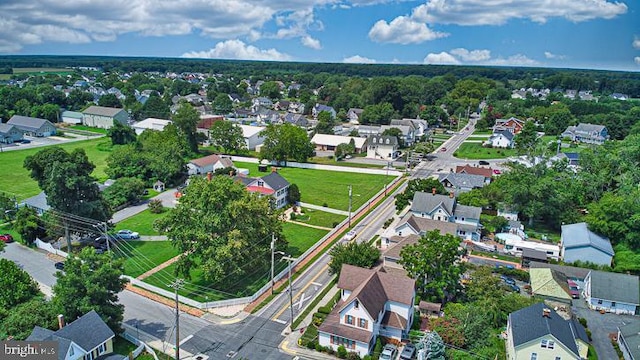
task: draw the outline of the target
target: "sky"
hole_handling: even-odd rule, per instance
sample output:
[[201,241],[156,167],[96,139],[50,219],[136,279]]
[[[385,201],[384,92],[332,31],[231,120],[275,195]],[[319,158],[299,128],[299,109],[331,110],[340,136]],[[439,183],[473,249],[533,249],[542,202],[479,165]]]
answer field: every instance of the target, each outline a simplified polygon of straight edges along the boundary
[[552,67],[640,71],[640,0],[273,0],[1,0],[0,5],[0,55],[80,55],[135,56],[352,63],[442,64]]

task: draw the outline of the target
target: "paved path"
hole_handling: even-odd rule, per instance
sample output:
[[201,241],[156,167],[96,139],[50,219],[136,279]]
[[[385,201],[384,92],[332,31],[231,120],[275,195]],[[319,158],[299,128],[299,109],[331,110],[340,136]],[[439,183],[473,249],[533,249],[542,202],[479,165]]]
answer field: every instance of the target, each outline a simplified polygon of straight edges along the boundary
[[161,200],[164,207],[174,208],[176,206],[175,197],[175,189],[169,189],[157,195],[149,200],[145,200],[136,205],[130,206],[114,213],[111,220],[114,223],[116,223],[133,216],[147,209],[150,200],[159,199]]
[[[287,167],[303,168],[344,172],[361,173],[383,175],[389,175],[394,177],[402,175],[402,171],[392,168],[388,170],[384,169],[366,168],[345,166],[341,166],[318,164],[307,163],[287,162]],[[246,157],[232,156],[232,160],[238,162],[259,163],[259,159],[255,158]],[[374,159],[367,159],[370,160],[377,161]],[[267,165],[271,167],[271,164]]]
[[347,216],[349,216],[349,212],[340,210],[316,205],[302,202],[300,202],[300,206],[303,207],[316,210],[332,213]]
[[127,241],[168,241],[168,237],[165,235],[156,235],[152,236],[146,235],[141,235],[139,239],[131,239]]
[[309,224],[302,222],[290,220],[287,220],[287,223],[288,222],[308,227],[313,228],[324,230],[328,230],[329,231],[333,229],[333,228],[326,227],[315,225]]
[[138,280],[142,280],[163,269],[171,265],[179,260],[182,255],[178,255],[166,261],[151,269],[137,277]]

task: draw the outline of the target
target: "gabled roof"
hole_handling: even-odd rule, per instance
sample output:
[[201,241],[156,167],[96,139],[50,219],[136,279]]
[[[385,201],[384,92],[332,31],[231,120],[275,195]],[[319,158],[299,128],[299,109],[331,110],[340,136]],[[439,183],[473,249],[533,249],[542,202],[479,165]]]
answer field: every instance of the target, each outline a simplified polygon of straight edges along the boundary
[[357,108],[350,108],[348,111],[348,113],[354,113],[358,115],[360,115],[363,111],[363,109]]
[[503,131],[496,131],[491,135],[490,140],[491,140],[500,136],[500,135],[504,136],[507,140],[512,141],[515,136],[514,134],[509,131],[505,130],[501,130]]
[[208,156],[196,159],[189,161],[189,163],[193,164],[199,167],[204,167],[210,165],[212,165],[220,161],[222,161],[223,158],[218,155],[214,154]]
[[367,137],[367,144],[372,145],[383,145],[398,146],[398,139],[396,136],[378,135],[371,135]]
[[566,277],[562,274],[548,268],[530,268],[530,278],[531,290],[534,295],[559,299],[570,300],[571,298]]
[[7,134],[14,128],[18,129],[15,125],[4,123],[0,123],[0,134]]
[[290,183],[283,177],[277,172],[273,172],[261,178],[261,179],[273,189],[276,191],[280,190],[290,185]]
[[[590,340],[589,342],[588,336],[584,327],[579,322],[575,317],[572,317],[569,321],[569,323],[575,339],[579,339],[585,342],[585,343],[589,344]],[[635,323],[639,324],[640,326],[640,323]]]
[[49,121],[45,119],[29,117],[25,116],[18,115],[14,115],[7,123],[9,125],[13,125],[21,129],[28,130],[38,130],[44,125],[48,123],[52,125]]
[[439,230],[442,235],[447,234],[456,235],[456,224],[448,222],[441,221],[415,216],[411,213],[407,213],[398,226],[402,225],[403,223],[407,223],[414,229],[420,233],[425,233],[434,230]]
[[459,217],[457,218],[474,219],[479,220],[482,209],[479,207],[469,206],[456,204],[454,212],[454,216]]
[[48,204],[47,199],[47,197],[44,191],[41,191],[39,194],[29,198],[23,200],[22,204],[26,205],[32,208],[40,209],[43,211],[47,211],[51,208]]
[[413,126],[405,125],[395,125],[391,124],[393,125],[382,125],[380,128],[382,133],[386,130],[395,128],[399,130],[403,134],[401,135],[406,136],[410,134],[413,128]]
[[485,177],[481,175],[476,175],[465,173],[448,173],[439,175],[439,182],[447,181],[452,184],[453,188],[470,188],[470,189],[483,187],[485,184]]
[[562,244],[565,249],[590,246],[612,256],[615,254],[610,242],[608,239],[596,234],[588,229],[586,222],[572,224],[564,225],[561,226],[562,235]]
[[486,178],[491,178],[493,175],[493,169],[491,168],[478,167],[478,166],[465,165],[463,166],[456,166],[456,168],[455,172],[458,173],[465,173],[473,175],[478,175],[483,176]]
[[602,299],[624,303],[640,305],[640,284],[638,276],[592,270],[590,271],[591,283],[591,297]]
[[356,149],[361,149],[364,145],[366,141],[366,138],[334,135],[322,134],[315,134],[310,142],[320,145],[332,146],[336,146],[342,143],[348,144],[353,138],[355,145]]
[[97,106],[91,106],[81,112],[84,114],[96,115],[101,116],[113,117],[124,110],[121,108],[116,108]]
[[423,192],[415,192],[412,202],[411,207],[411,211],[425,213],[430,213],[439,206],[443,206],[446,211],[453,216],[453,210],[455,203],[455,198],[450,197],[445,195],[438,194],[434,194]]
[[323,323],[320,326],[318,330],[325,333],[334,334],[349,339],[365,343],[369,343],[373,334],[373,332],[360,328],[352,326],[347,326],[340,323],[340,317],[339,310],[346,303],[340,300],[336,305],[331,313],[327,317]]
[[245,138],[249,138],[261,132],[266,128],[264,127],[253,126],[245,125],[238,125],[242,130],[244,139]]
[[640,359],[640,322],[635,321],[627,324],[623,326],[619,326],[618,328],[622,338],[627,346],[629,351],[633,357],[633,359]]
[[392,327],[398,329],[405,329],[406,327],[407,321],[408,320],[403,317],[395,312],[391,311],[386,311],[381,322],[382,325],[388,327]]
[[605,129],[605,126],[601,125],[592,124],[586,123],[579,123],[575,129],[576,132],[598,132],[598,133]]
[[[567,348],[576,355],[579,356],[578,350],[574,335],[568,321],[559,316],[554,310],[549,308],[543,303],[537,303],[526,308],[514,312],[509,315],[509,320],[512,329],[513,343],[515,347],[547,335],[552,335]],[[543,316],[543,309],[548,309],[548,316]]]

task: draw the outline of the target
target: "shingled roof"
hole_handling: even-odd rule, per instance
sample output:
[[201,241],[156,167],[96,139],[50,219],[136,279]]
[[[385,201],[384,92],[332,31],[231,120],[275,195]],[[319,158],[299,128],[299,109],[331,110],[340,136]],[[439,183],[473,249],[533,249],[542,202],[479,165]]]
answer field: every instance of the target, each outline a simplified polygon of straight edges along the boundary
[[441,205],[442,205],[447,212],[452,215],[453,213],[453,208],[455,203],[455,199],[451,197],[445,195],[428,193],[424,192],[415,192],[412,202],[411,207],[411,211],[425,213],[430,213],[436,208]]
[[85,114],[102,116],[113,117],[115,116],[122,111],[125,111],[121,108],[116,108],[97,106],[90,106],[81,113]]
[[589,230],[587,225],[584,221],[580,223],[570,224],[561,226],[562,238],[562,243],[564,248],[577,248],[586,246],[590,246],[612,256],[615,254],[610,242],[607,238],[601,236]]

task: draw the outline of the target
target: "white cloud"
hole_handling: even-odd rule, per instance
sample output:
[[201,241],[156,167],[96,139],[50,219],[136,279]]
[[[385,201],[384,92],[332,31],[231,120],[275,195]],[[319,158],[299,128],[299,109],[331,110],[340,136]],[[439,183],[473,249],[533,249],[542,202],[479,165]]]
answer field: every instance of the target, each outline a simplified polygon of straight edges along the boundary
[[640,65],[640,55],[639,57],[635,57],[634,60],[637,65]]
[[320,41],[307,35],[301,38],[301,43],[305,46],[313,49],[318,50],[322,48]]
[[427,64],[453,65],[461,64],[459,60],[458,60],[452,55],[446,52],[441,52],[439,53],[429,53],[424,59],[424,63]]
[[550,52],[546,51],[544,52],[545,58],[553,60],[562,60],[566,59],[566,56],[564,55],[554,54]]
[[287,54],[281,53],[274,49],[260,49],[252,45],[246,45],[243,41],[235,39],[237,40],[229,40],[217,43],[214,48],[204,51],[194,51],[183,54],[182,57],[191,58],[203,58],[226,59],[259,60],[284,61],[290,60],[292,58]]
[[598,0],[545,0],[541,5],[541,1],[471,0],[428,0],[423,4],[413,9],[412,17],[416,20],[431,24],[484,25],[501,25],[513,19],[526,19],[539,23],[544,23],[552,18],[564,18],[573,22],[580,22],[595,19],[610,19],[626,13],[628,9],[626,4],[618,1]]
[[347,63],[366,64],[373,64],[377,62],[375,59],[372,59],[358,55],[353,55],[355,56],[348,57],[343,59],[343,63]]
[[463,61],[467,61],[476,62],[483,61],[487,60],[491,58],[491,54],[490,50],[474,50],[470,51],[464,48],[451,49],[450,53],[457,56]]
[[539,62],[533,59],[531,59],[524,55],[520,54],[517,54],[504,58],[501,57],[489,60],[486,64],[488,65],[509,66],[534,66],[539,65]]
[[369,32],[369,38],[374,41],[379,42],[397,43],[402,44],[418,43],[448,36],[448,34],[434,31],[428,28],[425,23],[417,22],[406,16],[400,16],[388,23],[382,19],[376,22]]
[[635,37],[633,42],[632,44],[633,48],[638,49],[640,49],[640,38],[636,37]]

